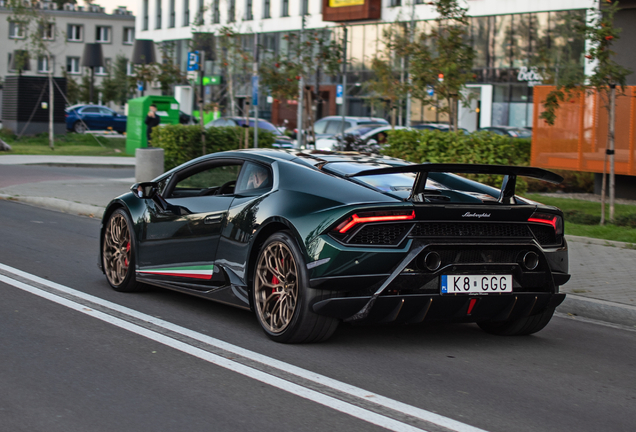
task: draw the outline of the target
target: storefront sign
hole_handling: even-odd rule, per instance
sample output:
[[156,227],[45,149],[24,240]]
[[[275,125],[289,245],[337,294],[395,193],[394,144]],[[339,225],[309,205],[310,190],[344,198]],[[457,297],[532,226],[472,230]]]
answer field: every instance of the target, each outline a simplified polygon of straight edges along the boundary
[[339,7],[352,6],[363,5],[365,1],[366,0],[329,0],[329,7]]
[[518,74],[517,79],[519,81],[524,81],[528,83],[528,86],[532,87],[536,85],[539,85],[543,83],[543,78],[541,74],[537,71],[537,67],[521,67]]

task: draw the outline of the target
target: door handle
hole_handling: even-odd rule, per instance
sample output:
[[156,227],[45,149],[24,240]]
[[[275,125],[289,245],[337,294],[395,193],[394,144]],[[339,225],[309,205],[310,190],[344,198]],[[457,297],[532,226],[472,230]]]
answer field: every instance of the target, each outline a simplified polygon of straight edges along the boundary
[[223,216],[221,215],[209,215],[204,218],[204,224],[209,225],[219,223],[222,221]]

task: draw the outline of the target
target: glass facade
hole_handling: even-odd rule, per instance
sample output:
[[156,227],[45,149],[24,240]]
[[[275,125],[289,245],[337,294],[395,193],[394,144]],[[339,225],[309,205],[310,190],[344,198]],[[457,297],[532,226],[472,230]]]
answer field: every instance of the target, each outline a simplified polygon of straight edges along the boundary
[[[492,105],[490,125],[531,126],[533,85],[556,83],[564,73],[583,73],[585,40],[573,29],[577,20],[585,19],[585,9],[576,10],[474,17],[470,17],[469,41],[475,52],[473,71],[475,78],[471,84],[476,86],[485,85],[492,86],[492,100],[487,102]],[[347,25],[348,115],[383,115],[366,102],[363,83],[370,77],[372,60],[379,55],[386,55],[385,32],[396,24],[379,23]],[[289,48],[287,35],[294,32],[274,32],[261,34],[260,44],[264,49],[263,55],[283,53]],[[187,41],[179,41],[177,52],[178,61],[184,70],[187,51]],[[429,34],[437,23],[433,21],[416,22],[417,33]],[[417,113],[411,113],[414,122],[430,119],[426,107],[419,107]],[[340,83],[340,78],[322,75],[321,85]],[[342,40],[343,29],[339,26],[330,29],[333,39]],[[245,35],[244,44],[246,48],[253,44],[253,35]],[[402,60],[394,58],[394,68],[399,69],[404,66]],[[283,15],[288,15],[287,1],[281,2]],[[269,0],[262,0],[266,7],[270,5]],[[410,23],[398,24],[405,29]],[[230,8],[236,1],[228,1]],[[248,5],[254,2],[244,0]]]

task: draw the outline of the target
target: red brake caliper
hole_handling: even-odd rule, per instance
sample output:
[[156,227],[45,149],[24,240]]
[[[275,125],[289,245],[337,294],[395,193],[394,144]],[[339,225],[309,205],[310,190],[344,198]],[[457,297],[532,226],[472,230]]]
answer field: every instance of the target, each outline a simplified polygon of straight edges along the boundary
[[[274,275],[272,278],[272,284],[278,284],[279,282],[278,278]],[[276,289],[274,288],[272,288],[272,294],[276,292]],[[276,270],[278,270],[277,267]],[[282,260],[281,262],[283,262]]]
[[128,260],[128,256],[130,252],[131,248],[131,244],[132,243],[128,242],[126,248],[126,252],[125,265],[127,266],[129,265]]

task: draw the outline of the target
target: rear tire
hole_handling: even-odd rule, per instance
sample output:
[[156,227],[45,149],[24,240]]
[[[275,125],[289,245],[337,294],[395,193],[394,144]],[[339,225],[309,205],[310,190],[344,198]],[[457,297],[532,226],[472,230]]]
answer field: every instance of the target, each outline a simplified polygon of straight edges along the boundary
[[550,321],[555,311],[552,307],[538,314],[512,320],[500,322],[477,322],[478,326],[483,330],[488,333],[497,335],[510,336],[529,335],[537,332],[543,329]]
[[73,126],[74,133],[83,134],[86,132],[86,127],[81,121],[77,121]]
[[104,231],[102,242],[102,261],[104,272],[109,283],[114,290],[122,292],[134,292],[143,291],[145,286],[136,281],[135,264],[135,257],[134,242],[132,237],[133,227],[132,221],[125,210],[121,209],[117,209],[112,213],[107,222]]
[[300,249],[291,233],[282,231],[274,234],[267,239],[259,252],[256,264],[252,289],[252,300],[257,319],[267,336],[274,341],[282,343],[308,343],[325,341],[334,333],[339,323],[337,319],[316,314],[311,308],[315,299],[330,296],[330,291],[309,288],[307,271]]

